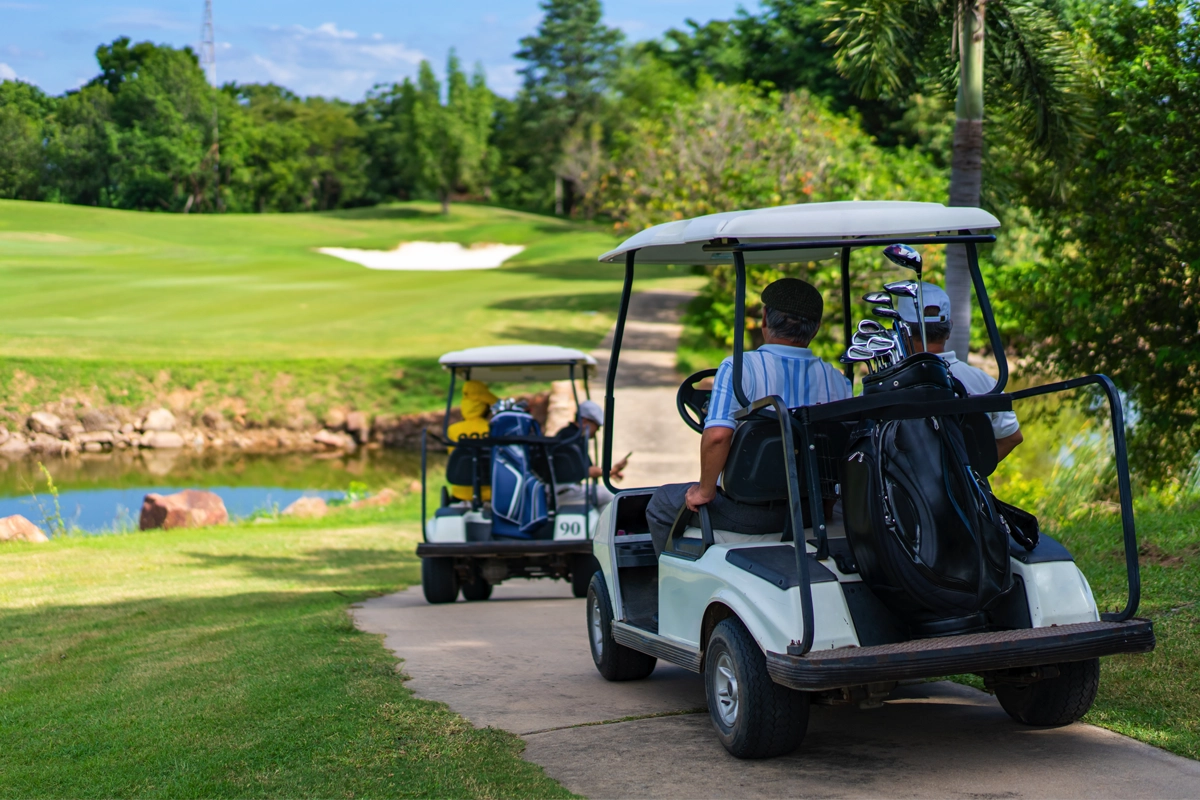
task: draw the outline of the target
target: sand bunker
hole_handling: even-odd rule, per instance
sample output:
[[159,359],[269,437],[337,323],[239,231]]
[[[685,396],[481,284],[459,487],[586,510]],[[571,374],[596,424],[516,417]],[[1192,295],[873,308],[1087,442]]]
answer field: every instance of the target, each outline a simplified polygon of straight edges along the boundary
[[520,245],[476,244],[466,247],[456,242],[433,242],[413,241],[400,243],[395,249],[387,251],[329,247],[319,248],[318,252],[352,262],[376,270],[447,271],[492,269],[499,267],[508,259],[522,252],[526,248]]

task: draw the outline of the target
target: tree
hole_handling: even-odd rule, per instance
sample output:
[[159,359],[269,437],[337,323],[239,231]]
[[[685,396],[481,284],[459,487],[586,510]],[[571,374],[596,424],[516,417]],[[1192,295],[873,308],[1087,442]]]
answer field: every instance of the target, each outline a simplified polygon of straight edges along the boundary
[[1079,24],[1088,39],[1097,126],[1073,169],[1065,177],[1065,197],[1033,197],[1046,233],[1042,263],[1009,265],[1001,274],[1006,295],[1022,298],[1012,309],[1038,363],[1064,374],[1107,372],[1127,394],[1135,411],[1133,459],[1140,472],[1153,478],[1183,475],[1200,447],[1200,139],[1194,133],[1200,102],[1200,0],[1159,1],[1115,0],[1105,4],[1081,4]]
[[[851,79],[857,92],[864,97],[899,97],[920,89],[923,77],[938,76],[946,90],[956,95],[949,204],[953,206],[980,206],[984,155],[984,85],[995,94],[991,106],[1009,133],[1023,145],[1024,157],[1050,163],[1067,161],[1076,150],[1086,117],[1085,97],[1080,81],[1083,68],[1057,0],[904,0],[829,0],[838,67]],[[970,338],[971,290],[964,247],[947,247],[946,289],[954,310],[954,330],[948,347],[965,353]],[[946,69],[947,52],[957,57],[957,69]]]
[[0,198],[34,200],[41,199],[46,191],[43,148],[43,122],[55,103],[34,85],[16,81],[0,81]]
[[481,65],[470,79],[463,73],[456,55],[451,51],[447,66],[447,89],[443,105],[441,86],[427,60],[421,63],[416,84],[406,80],[400,89],[399,105],[402,116],[400,140],[403,144],[406,164],[411,173],[411,183],[418,190],[436,195],[442,205],[443,214],[449,214],[451,194],[458,191],[481,191],[485,186],[490,158],[488,142],[493,114],[493,95],[487,87]]

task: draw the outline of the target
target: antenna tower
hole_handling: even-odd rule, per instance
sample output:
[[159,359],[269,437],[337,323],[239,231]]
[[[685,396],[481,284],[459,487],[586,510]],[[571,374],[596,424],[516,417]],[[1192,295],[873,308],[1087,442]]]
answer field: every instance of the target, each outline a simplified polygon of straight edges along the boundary
[[[212,0],[205,0],[204,15],[201,34],[200,53],[200,64],[213,88],[218,89],[217,81],[214,31],[212,13]],[[212,127],[213,141],[211,151],[213,166],[213,208],[220,211],[220,194],[219,190],[220,178],[219,124],[217,99],[214,92],[212,111]]]

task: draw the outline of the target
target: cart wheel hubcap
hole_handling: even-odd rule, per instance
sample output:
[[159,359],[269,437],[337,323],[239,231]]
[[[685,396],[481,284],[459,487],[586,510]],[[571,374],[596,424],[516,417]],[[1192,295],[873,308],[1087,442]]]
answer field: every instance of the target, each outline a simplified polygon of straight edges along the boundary
[[738,688],[738,683],[732,659],[729,654],[723,652],[718,656],[715,673],[713,678],[715,685],[716,711],[721,721],[728,727],[733,727],[737,720],[739,703]]
[[600,611],[597,598],[594,594],[589,604],[590,608],[590,628],[592,644],[594,650],[597,656],[603,655],[603,634],[600,615]]

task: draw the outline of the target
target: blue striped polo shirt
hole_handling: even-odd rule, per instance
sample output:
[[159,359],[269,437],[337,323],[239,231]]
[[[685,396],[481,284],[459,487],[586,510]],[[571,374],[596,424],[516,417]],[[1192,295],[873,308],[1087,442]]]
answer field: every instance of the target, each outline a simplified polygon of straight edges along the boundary
[[[746,397],[751,401],[772,395],[779,395],[789,408],[825,403],[852,397],[852,389],[849,380],[839,371],[813,354],[810,349],[776,344],[767,344],[743,355],[743,387]],[[714,427],[737,428],[731,414],[740,407],[733,392],[732,375],[732,357],[727,357],[721,364],[715,377],[705,428]]]

